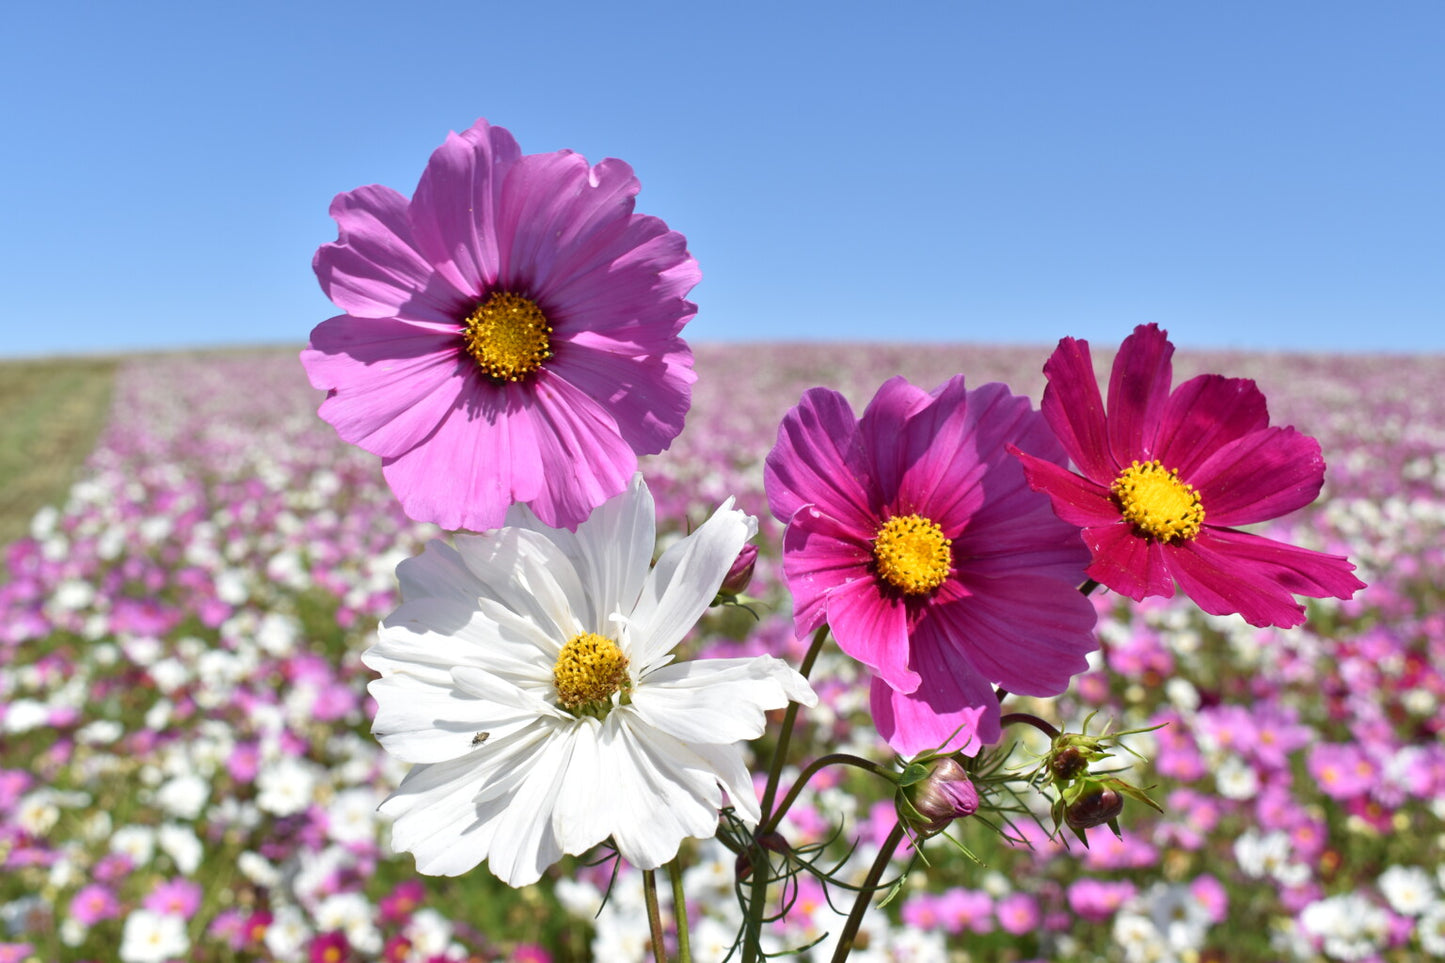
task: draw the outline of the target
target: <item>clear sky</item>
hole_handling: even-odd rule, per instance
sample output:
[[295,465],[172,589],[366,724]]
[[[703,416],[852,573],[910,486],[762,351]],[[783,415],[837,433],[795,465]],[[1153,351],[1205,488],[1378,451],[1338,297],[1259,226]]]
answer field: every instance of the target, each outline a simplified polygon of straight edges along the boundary
[[7,5],[0,37],[0,217],[0,356],[239,343],[303,343],[312,325],[335,313],[309,269],[313,249],[336,236],[326,210],[333,193],[374,182],[410,193],[432,149],[480,116],[511,129],[527,153],[573,148],[594,161],[613,155],[631,162],[644,185],[637,206],[684,233],[703,270],[692,340],[821,339],[1052,343],[1065,333],[1114,344],[1136,323],[1160,321],[1180,345],[1332,350],[1445,351],[1445,4],[1439,0],[1210,2],[754,2],[306,2],[19,1]]

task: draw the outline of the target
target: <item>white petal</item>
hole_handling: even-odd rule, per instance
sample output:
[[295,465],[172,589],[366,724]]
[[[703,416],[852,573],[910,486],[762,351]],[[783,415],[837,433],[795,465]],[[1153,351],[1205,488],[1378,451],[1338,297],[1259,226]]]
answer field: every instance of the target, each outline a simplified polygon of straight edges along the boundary
[[756,825],[760,820],[760,806],[751,774],[744,759],[743,748],[739,742],[729,745],[711,745],[698,743],[690,746],[716,774],[737,814],[750,825]]
[[766,727],[765,710],[780,708],[793,700],[812,707],[818,700],[805,679],[780,660],[768,655],[754,658],[677,662],[649,672],[632,694],[632,707],[643,721],[687,743],[725,744],[761,737]]
[[456,535],[456,546],[463,560],[482,585],[484,593],[512,611],[535,622],[545,630],[555,627],[550,633],[568,639],[587,630],[584,626],[594,623],[591,604],[586,596],[572,561],[545,535],[519,528],[503,528],[480,535]]
[[650,568],[656,542],[654,501],[640,473],[637,473],[628,489],[599,506],[578,527],[575,533],[544,528],[548,535],[574,563],[592,606],[596,622],[587,626],[588,630],[611,637],[617,631],[610,615],[619,612],[625,615],[633,610]]
[[440,687],[420,678],[400,673],[372,681],[367,688],[378,704],[372,730],[386,750],[404,761],[414,763],[437,763],[468,754],[475,748],[473,742],[479,732],[486,732],[488,739],[504,735],[534,723],[538,715],[530,706],[524,709],[499,700],[482,700],[453,686]]
[[473,603],[482,592],[481,584],[465,565],[456,549],[440,540],[431,540],[422,554],[398,563],[396,572],[403,600],[426,597],[443,598]]
[[361,655],[364,664],[383,675],[399,670],[426,677],[445,678],[452,666],[470,665],[531,678],[549,678],[555,661],[556,643],[532,624],[487,600],[475,600],[469,604],[437,598],[423,598],[400,605],[380,626],[377,643]]
[[630,656],[637,672],[644,673],[660,658],[671,651],[693,627],[711,602],[746,541],[756,533],[756,519],[732,508],[732,499],[728,499],[700,528],[669,548],[658,561],[645,582],[637,605],[631,613],[628,631],[631,642]]
[[604,768],[602,753],[598,745],[598,736],[603,724],[597,719],[585,717],[578,720],[572,733],[573,745],[572,752],[553,816],[554,829],[564,852],[580,856],[612,834],[614,799],[612,775]]

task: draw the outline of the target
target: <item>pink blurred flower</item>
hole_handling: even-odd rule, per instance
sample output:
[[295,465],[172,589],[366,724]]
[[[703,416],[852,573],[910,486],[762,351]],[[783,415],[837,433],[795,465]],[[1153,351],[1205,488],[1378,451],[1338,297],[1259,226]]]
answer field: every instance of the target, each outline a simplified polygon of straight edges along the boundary
[[378,905],[381,919],[384,923],[395,925],[405,923],[421,905],[425,897],[425,888],[421,881],[413,878],[401,881],[389,894],[381,898]]
[[1189,887],[1195,899],[1205,908],[1213,922],[1218,923],[1223,922],[1228,916],[1228,894],[1223,884],[1211,874],[1202,874],[1190,882]]
[[1081,475],[1029,453],[1019,452],[1031,487],[1048,494],[1059,517],[1081,526],[1094,560],[1087,573],[1101,584],[1139,601],[1150,596],[1173,597],[1176,580],[1199,607],[1211,614],[1239,613],[1253,625],[1290,627],[1304,622],[1304,610],[1292,596],[1349,598],[1363,586],[1346,558],[1310,551],[1244,532],[1234,527],[1273,519],[1310,504],[1322,488],[1325,466],[1317,441],[1290,428],[1270,427],[1265,399],[1251,380],[1202,374],[1171,391],[1173,346],[1161,328],[1141,325],[1124,341],[1112,368],[1106,417],[1087,342],[1065,337],[1044,367],[1048,381],[1041,408]]
[[811,388],[784,418],[764,473],[773,516],[785,523],[783,567],[800,635],[827,623],[841,648],[873,671],[872,708],[879,732],[904,756],[940,748],[973,751],[1000,738],[999,709],[992,682],[1019,694],[1046,696],[1062,693],[1094,647],[1095,606],[1077,591],[1087,554],[1074,529],[1053,516],[1045,499],[1031,492],[1005,444],[1019,445],[1062,465],[1065,456],[1030,403],[997,383],[968,391],[958,375],[928,394],[899,377],[884,383],[859,420],[840,392]]
[[679,434],[691,399],[692,353],[678,335],[696,308],[683,298],[701,276],[683,238],[656,218],[633,213],[639,184],[628,164],[608,158],[593,166],[571,151],[524,156],[509,132],[481,121],[435,150],[411,199],[376,184],[338,195],[331,207],[339,239],[318,249],[313,265],[324,292],[346,313],[317,325],[301,358],[313,386],[328,391],[319,413],[345,440],[382,457],[384,475],[409,516],[450,529],[486,530],[500,527],[510,504],[525,503],[548,526],[574,528],[594,507],[625,489],[637,467],[637,455],[660,452]]
[[308,948],[309,963],[343,963],[351,958],[351,947],[344,933],[336,931],[316,935],[311,941]]
[[1081,878],[1068,886],[1067,897],[1069,905],[1076,914],[1092,922],[1101,922],[1110,918],[1124,903],[1137,893],[1135,885],[1127,881],[1116,881]]
[[192,880],[181,878],[160,881],[142,903],[146,909],[160,914],[180,916],[188,918],[194,915],[201,902],[202,892],[201,887]]
[[1012,893],[998,900],[995,910],[1000,928],[1009,934],[1016,935],[1032,932],[1038,928],[1041,920],[1041,914],[1037,901],[1030,895],[1023,893]]
[[69,907],[69,915],[78,922],[86,926],[91,926],[100,921],[117,918],[120,914],[120,904],[114,893],[106,886],[93,882],[83,887],[72,897]]

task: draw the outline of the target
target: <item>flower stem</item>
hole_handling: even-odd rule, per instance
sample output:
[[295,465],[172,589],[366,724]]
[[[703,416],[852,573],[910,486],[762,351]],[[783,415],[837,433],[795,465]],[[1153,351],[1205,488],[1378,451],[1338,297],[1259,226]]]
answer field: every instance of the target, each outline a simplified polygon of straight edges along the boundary
[[673,908],[675,927],[678,939],[679,963],[691,963],[689,928],[686,903],[682,877],[681,854],[666,864],[672,888]]
[[850,953],[861,925],[862,919],[875,894],[878,883],[893,854],[905,833],[902,823],[896,823],[880,850],[857,894],[852,909],[841,934],[831,963],[842,963]]
[[1001,727],[1019,723],[1029,724],[1052,739],[1057,738],[1060,734],[1059,730],[1048,722],[1032,714],[1019,712],[1004,714],[1000,720]]
[[[761,931],[765,912],[770,870],[765,850],[757,842],[755,833],[755,842],[747,851],[753,859],[761,861],[761,865],[753,865],[750,892],[744,924],[743,963],[755,963],[761,955]],[[787,706],[772,760],[760,807],[760,827],[773,824],[772,815],[774,803],[799,709],[798,703],[790,702]],[[806,679],[827,637],[828,627],[825,623],[816,630],[798,672]]]
[[667,963],[664,933],[656,889],[655,870],[643,870],[643,876],[645,903],[650,924],[653,955],[654,963]]
[[870,760],[846,753],[832,753],[817,758],[804,769],[781,802],[764,823],[760,824],[758,834],[761,835],[774,830],[813,775],[830,765],[836,764],[853,766],[891,780],[889,772],[886,768]]

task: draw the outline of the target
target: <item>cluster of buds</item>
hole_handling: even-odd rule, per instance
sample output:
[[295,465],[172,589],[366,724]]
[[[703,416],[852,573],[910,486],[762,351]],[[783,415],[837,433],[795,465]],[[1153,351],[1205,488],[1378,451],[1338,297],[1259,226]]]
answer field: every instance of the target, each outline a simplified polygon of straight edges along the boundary
[[1117,777],[1122,768],[1094,771],[1095,764],[1112,756],[1111,747],[1119,747],[1132,755],[1139,756],[1118,741],[1121,736],[1150,731],[1156,727],[1090,735],[1087,730],[1091,715],[1078,733],[1064,732],[1053,735],[1051,746],[1033,775],[1039,777],[1057,793],[1051,808],[1055,834],[1064,824],[1088,847],[1087,830],[1106,824],[1118,837],[1122,835],[1118,820],[1128,796],[1160,812],[1164,811],[1144,790]]

